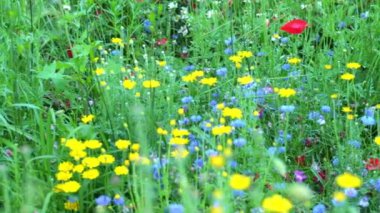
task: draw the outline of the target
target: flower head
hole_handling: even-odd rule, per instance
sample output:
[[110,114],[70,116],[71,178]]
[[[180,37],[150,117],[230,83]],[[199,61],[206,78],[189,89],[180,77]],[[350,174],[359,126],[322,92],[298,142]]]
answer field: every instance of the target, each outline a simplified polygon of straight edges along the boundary
[[293,207],[292,203],[286,198],[278,194],[276,194],[269,197],[265,198],[262,204],[262,206],[265,211],[272,212],[279,212],[277,213],[289,212]]
[[251,183],[250,177],[244,175],[238,174],[233,174],[230,178],[229,183],[230,187],[235,190],[245,190],[249,188]]
[[337,185],[343,188],[358,188],[362,185],[362,181],[361,178],[353,174],[346,172],[336,177],[335,182],[336,180]]

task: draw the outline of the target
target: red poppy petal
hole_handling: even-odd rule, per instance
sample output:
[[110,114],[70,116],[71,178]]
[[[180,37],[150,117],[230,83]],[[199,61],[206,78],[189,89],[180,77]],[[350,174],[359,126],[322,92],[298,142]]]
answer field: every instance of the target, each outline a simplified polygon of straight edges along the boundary
[[303,32],[306,28],[308,25],[308,23],[306,21],[298,19],[297,19],[290,21],[283,25],[280,29],[291,34],[299,34]]

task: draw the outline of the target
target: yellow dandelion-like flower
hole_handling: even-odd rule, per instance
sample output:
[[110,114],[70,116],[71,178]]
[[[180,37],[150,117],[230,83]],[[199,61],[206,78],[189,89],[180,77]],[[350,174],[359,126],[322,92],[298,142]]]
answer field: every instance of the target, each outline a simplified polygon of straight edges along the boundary
[[235,64],[240,63],[242,63],[243,58],[241,56],[237,55],[233,55],[229,57],[229,60],[235,63]]
[[244,76],[237,79],[238,83],[242,85],[246,85],[252,83],[254,81],[253,77],[252,77],[248,75],[246,76]]
[[118,166],[116,167],[115,167],[114,171],[116,175],[120,176],[123,175],[128,175],[129,173],[129,171],[127,167],[125,166]]
[[121,150],[125,150],[129,148],[128,147],[131,145],[131,141],[127,140],[124,140],[120,139],[115,142],[115,147],[116,145],[117,149]]
[[230,178],[229,183],[230,187],[235,190],[245,190],[249,188],[251,183],[250,177],[244,175],[238,174],[233,174]]
[[166,61],[156,61],[157,65],[161,67],[165,67],[167,63]]
[[253,56],[253,53],[250,51],[238,51],[237,54],[239,57],[244,58],[249,58]]
[[81,121],[85,124],[90,123],[88,122],[94,121],[92,120],[96,117],[94,115],[90,114],[88,115],[83,115],[81,119]]
[[115,44],[122,46],[124,45],[123,42],[124,41],[120,38],[112,38],[111,41],[114,45]]
[[124,88],[129,90],[133,89],[136,85],[136,82],[128,79],[125,79],[123,82],[123,86]]
[[342,112],[348,113],[352,112],[352,109],[348,106],[344,107],[342,107]]
[[266,211],[269,212],[286,213],[290,211],[293,207],[293,204],[286,198],[278,194],[274,194],[276,195],[273,195],[264,199],[262,204],[262,208]]
[[335,182],[336,180],[337,185],[343,188],[357,188],[361,187],[362,183],[362,181],[360,177],[350,173],[346,172],[336,177]]
[[97,140],[91,139],[93,140],[86,140],[84,143],[85,146],[89,149],[97,149],[102,147],[102,143],[98,140]]
[[156,88],[160,86],[160,82],[156,80],[147,80],[143,82],[143,87],[146,88]]
[[374,139],[375,144],[379,145],[380,147],[380,136],[376,136]]
[[296,95],[296,91],[294,89],[288,88],[282,88],[278,90],[278,93],[280,97],[283,97],[288,98],[292,96],[295,96]]
[[95,70],[95,74],[99,76],[105,74],[105,70],[102,68],[98,68]]
[[156,132],[157,130],[157,134],[162,135],[167,135],[168,133],[168,131],[160,127],[158,128],[157,128]]
[[61,181],[65,181],[69,180],[72,176],[72,173],[68,172],[59,172],[55,174],[57,180]]
[[238,108],[231,108],[227,107],[223,109],[222,114],[223,117],[228,117],[232,119],[240,119],[244,116],[243,115],[242,111]]
[[64,172],[68,172],[72,171],[72,170],[74,167],[73,163],[66,161],[65,162],[61,162],[58,166],[58,171]]
[[224,157],[219,155],[214,155],[216,156],[212,156],[210,157],[210,161],[211,165],[215,168],[219,168],[217,169],[224,167],[225,163],[225,161]]
[[350,73],[345,73],[339,77],[343,80],[349,81],[354,79],[355,77],[356,76]]
[[221,125],[223,126],[219,126],[212,128],[212,134],[216,136],[226,134],[230,134],[232,132],[232,128],[231,126],[227,126]]
[[361,64],[360,64],[356,62],[349,62],[351,63],[347,63],[346,66],[348,69],[357,69],[361,68]]
[[204,85],[213,86],[217,83],[217,78],[213,77],[209,77],[211,78],[204,78],[200,80],[200,83]]
[[328,64],[324,65],[324,68],[327,70],[331,70],[332,69],[332,65]]
[[171,138],[169,143],[171,144],[180,145],[185,145],[189,143],[189,139],[188,138],[174,137],[172,138]]
[[296,57],[292,57],[294,58],[289,58],[287,61],[289,64],[296,65],[300,63],[301,63],[301,59]]
[[105,164],[113,164],[111,163],[115,162],[115,157],[113,155],[107,154],[103,154],[99,156],[98,156],[97,160],[98,159],[100,163]]
[[97,178],[100,174],[99,170],[95,169],[91,169],[84,171],[82,174],[82,178],[92,180]]
[[338,202],[342,202],[345,201],[347,197],[344,192],[334,192],[333,197],[334,200]]

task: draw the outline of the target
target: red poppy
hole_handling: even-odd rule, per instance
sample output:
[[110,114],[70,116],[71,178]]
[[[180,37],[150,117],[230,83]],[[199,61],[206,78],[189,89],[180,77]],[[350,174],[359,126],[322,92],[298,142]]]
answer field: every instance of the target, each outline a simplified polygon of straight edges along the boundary
[[166,44],[168,40],[167,38],[164,38],[157,40],[156,43],[158,46],[161,46]]
[[305,156],[303,155],[299,156],[297,156],[296,160],[297,164],[301,166],[305,166]]
[[380,162],[379,158],[370,158],[367,163],[365,167],[366,167],[367,170],[372,171],[370,170],[375,170],[380,169]]
[[308,23],[306,21],[298,19],[296,19],[291,21],[290,21],[283,25],[280,29],[291,34],[300,34],[305,30],[308,25]]
[[70,47],[68,47],[66,51],[67,53],[68,58],[73,58],[73,53]]

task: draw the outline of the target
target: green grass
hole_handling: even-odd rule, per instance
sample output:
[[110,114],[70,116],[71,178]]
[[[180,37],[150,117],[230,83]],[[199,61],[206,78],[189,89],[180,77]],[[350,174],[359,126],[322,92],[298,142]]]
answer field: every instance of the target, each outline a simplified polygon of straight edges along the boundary
[[[380,5],[375,1],[247,1],[234,1],[232,5],[225,1],[171,1],[179,4],[176,9],[169,9],[169,1],[76,0],[64,1],[4,1],[0,5],[0,181],[0,212],[65,212],[65,202],[77,206],[79,212],[182,212],[171,210],[176,203],[187,212],[217,212],[220,207],[225,212],[249,212],[263,207],[263,200],[275,194],[280,194],[292,203],[291,212],[310,212],[316,204],[324,204],[329,212],[378,212],[380,203],[380,166],[373,170],[366,168],[370,158],[379,158],[380,146],[373,141],[380,135],[380,48]],[[64,181],[57,181],[58,165],[66,160],[78,166],[82,161],[73,159],[62,138],[81,140],[98,139],[102,144],[101,149],[85,150],[87,156],[96,157],[105,153],[113,155],[116,162],[97,166],[100,176],[93,180],[84,179],[82,173],[73,173],[71,180],[77,181],[82,187],[72,194],[53,190]],[[357,189],[358,195],[337,204],[333,202],[335,192],[345,192],[335,178],[345,172],[353,173],[363,182]],[[243,59],[239,70],[225,52],[225,40],[232,37],[236,39],[230,47],[233,52],[252,51],[253,57]],[[309,25],[302,34],[292,35],[280,30],[280,26],[295,18],[306,20]],[[250,179],[249,188],[235,192],[230,184],[234,174],[241,174]],[[176,128],[188,130],[192,135],[182,137],[191,140],[188,144],[175,146],[170,143]],[[102,195],[113,197],[118,194],[125,200],[122,206],[111,204],[105,207],[94,201]],[[245,122],[244,128],[235,128],[230,134],[214,135],[212,129],[220,125],[231,126],[238,120]],[[117,176],[113,168],[124,164],[124,160],[131,159],[130,153],[139,153],[139,158],[128,165],[129,175]],[[222,113],[221,102],[227,107],[240,109],[243,116],[229,117]],[[121,150],[116,149],[115,141],[125,139],[140,146]],[[294,97],[282,98],[275,91],[279,88],[291,88],[297,91]],[[194,70],[204,71],[204,75],[193,82],[186,82],[182,79]],[[370,108],[375,125],[364,125],[362,118]],[[303,184],[295,182],[295,170],[303,171],[307,177]],[[255,79],[249,86],[239,85],[238,79],[248,75]],[[161,85],[156,88],[145,88],[142,83],[147,80],[157,80]],[[286,69],[282,66],[292,57],[300,58],[301,62]],[[212,86],[200,84],[200,79],[216,77],[218,82]],[[212,155],[221,156],[225,163],[219,167],[212,163]],[[346,72],[354,74],[355,80],[346,81],[339,78]],[[123,88],[123,83],[126,78],[136,83],[132,89]],[[283,105],[294,105],[294,112],[280,113]],[[90,123],[81,122],[82,116],[90,114],[96,116]],[[346,63],[357,62],[362,66],[356,70],[347,68]],[[180,153],[189,152],[184,158],[172,156],[173,150]],[[369,199],[368,207],[358,204],[365,196]],[[228,70],[224,77],[217,74],[222,66]],[[235,139],[245,139],[246,144],[239,148]],[[168,131],[167,135],[157,134],[157,127]],[[112,38],[122,38],[122,45],[111,42]],[[169,39],[165,45],[158,45],[157,41],[163,38]],[[344,106],[350,106],[352,113],[341,112]],[[323,113],[321,106],[329,106],[332,111]],[[319,112],[316,119],[309,119],[311,112]],[[96,75],[96,68],[104,69],[104,75]],[[183,98],[190,96],[193,101],[183,104]],[[282,148],[286,150],[275,154],[269,152]],[[191,72],[185,70],[188,65],[195,65]],[[191,121],[192,116],[200,116],[199,121]],[[166,66],[159,66],[160,61],[166,61]],[[178,112],[183,107],[184,114]],[[333,69],[325,68],[329,64]]]

